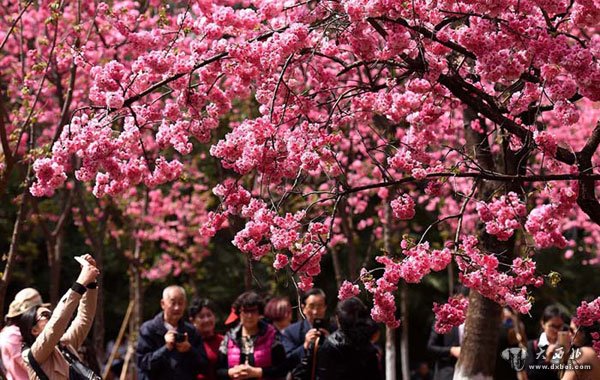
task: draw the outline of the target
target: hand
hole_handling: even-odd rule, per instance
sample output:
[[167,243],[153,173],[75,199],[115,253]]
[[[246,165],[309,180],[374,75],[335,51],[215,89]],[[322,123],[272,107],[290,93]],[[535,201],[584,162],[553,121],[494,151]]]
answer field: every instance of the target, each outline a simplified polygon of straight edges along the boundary
[[164,335],[165,345],[169,351],[172,351],[175,347],[176,341],[175,343],[176,337],[176,331],[172,330],[170,330]]
[[317,337],[318,337],[322,334],[319,330],[312,328],[306,333],[305,337],[304,348],[308,349],[310,344],[315,341]]
[[86,254],[81,256],[81,258],[82,258],[89,263],[89,265],[96,267],[97,265],[95,259],[89,254]]
[[175,346],[178,352],[184,353],[189,351],[191,349],[191,345],[188,340],[188,335],[189,334],[185,333],[185,340],[182,342],[175,343]]
[[[96,281],[96,279],[100,272],[95,266],[96,265],[84,265],[81,267],[81,271],[76,281],[77,282],[84,286],[86,286]],[[85,260],[89,263],[91,261]],[[90,255],[85,255],[88,256]]]
[[450,348],[450,355],[456,358],[459,358],[460,353],[461,349],[460,346],[454,346]]
[[238,365],[228,369],[228,376],[233,379],[242,379],[246,378],[247,374],[246,366],[245,364],[243,365]]
[[245,364],[241,366],[243,367],[242,372],[245,372],[245,375],[241,375],[240,379],[261,378],[263,374],[263,369],[259,367],[255,367]]

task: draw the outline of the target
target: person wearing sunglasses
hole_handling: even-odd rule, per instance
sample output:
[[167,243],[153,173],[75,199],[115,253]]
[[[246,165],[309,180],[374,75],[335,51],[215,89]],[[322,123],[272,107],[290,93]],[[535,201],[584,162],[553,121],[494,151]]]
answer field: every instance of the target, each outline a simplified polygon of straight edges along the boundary
[[[78,278],[58,303],[54,311],[30,298],[16,301],[15,305],[11,304],[10,308],[19,312],[15,324],[19,327],[24,344],[23,359],[27,366],[27,371],[30,379],[39,379],[33,366],[38,366],[50,380],[61,380],[69,378],[69,365],[58,346],[60,344],[67,347],[72,354],[76,355],[77,350],[83,343],[90,330],[95,315],[97,295],[97,284],[96,279],[99,274],[95,261],[91,255],[87,254],[82,257],[87,264],[82,265]],[[71,325],[69,323],[77,308],[77,314]],[[31,356],[35,361],[34,365],[30,361]]]
[[285,378],[287,369],[285,351],[280,341],[279,332],[270,324],[261,319],[264,311],[264,301],[257,293],[250,291],[240,295],[233,304],[234,313],[239,319],[239,324],[228,331],[220,346],[217,365],[217,376],[221,379],[253,379],[272,380]]

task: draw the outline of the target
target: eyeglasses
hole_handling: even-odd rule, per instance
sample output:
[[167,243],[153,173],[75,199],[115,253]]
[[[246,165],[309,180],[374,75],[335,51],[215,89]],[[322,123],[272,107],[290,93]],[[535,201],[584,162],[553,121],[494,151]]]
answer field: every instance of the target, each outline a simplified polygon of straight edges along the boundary
[[39,321],[43,319],[48,320],[49,320],[52,314],[49,310],[44,310],[46,311],[42,311],[40,315],[35,319],[35,324],[39,323]]
[[258,307],[253,307],[251,308],[244,308],[240,310],[240,314],[258,314],[259,312]]

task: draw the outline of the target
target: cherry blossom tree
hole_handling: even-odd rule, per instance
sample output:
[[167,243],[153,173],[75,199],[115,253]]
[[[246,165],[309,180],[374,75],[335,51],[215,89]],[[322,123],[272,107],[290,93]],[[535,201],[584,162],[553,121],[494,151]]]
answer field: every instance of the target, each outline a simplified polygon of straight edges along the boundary
[[[270,257],[275,267],[296,276],[299,288],[308,289],[320,271],[321,260],[338,245],[352,244],[349,225],[369,229],[380,240],[388,203],[399,226],[411,225],[420,212],[435,215],[435,222],[408,236],[399,236],[393,249],[377,257],[378,268],[364,268],[340,288],[340,297],[356,294],[359,282],[373,300],[372,318],[397,327],[395,293],[400,282],[415,283],[431,272],[457,265],[460,281],[472,290],[469,302],[454,300],[435,306],[439,331],[466,320],[467,331],[457,372],[458,378],[492,377],[501,304],[525,314],[530,310],[532,289],[557,276],[536,272],[535,257],[547,248],[563,249],[568,256],[579,245],[590,252],[590,263],[597,263],[600,209],[595,193],[600,132],[600,38],[596,30],[600,20],[600,4],[594,0],[432,1],[341,0],[337,1],[205,0],[168,4],[154,0],[146,2],[116,1],[109,3],[47,2],[7,3],[5,21],[15,26],[2,32],[2,69],[12,73],[9,112],[4,111],[2,150],[11,152],[7,136],[24,134],[23,121],[49,124],[48,139],[33,166],[36,178],[30,190],[34,196],[52,196],[70,178],[90,183],[95,196],[125,197],[145,186],[150,192],[186,177],[186,161],[204,145],[226,174],[211,191],[220,202],[202,220],[197,239],[208,239],[232,220],[245,221],[232,242],[243,254],[255,260]],[[70,88],[73,100],[42,109],[32,106]],[[565,230],[581,229],[583,240],[566,239]],[[433,230],[450,231],[442,241],[431,238]],[[63,68],[61,77],[49,78],[47,74],[54,67]],[[11,170],[12,152],[2,168],[3,173]],[[34,33],[44,19],[46,35]],[[29,106],[17,102],[19,92]]]

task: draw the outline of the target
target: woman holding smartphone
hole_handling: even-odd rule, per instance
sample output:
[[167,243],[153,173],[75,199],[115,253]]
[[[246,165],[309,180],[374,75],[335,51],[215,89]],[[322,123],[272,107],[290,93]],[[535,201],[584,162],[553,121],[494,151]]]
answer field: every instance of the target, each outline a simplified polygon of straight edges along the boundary
[[[82,257],[86,264],[82,265],[80,273],[77,279],[58,303],[54,312],[42,305],[31,305],[25,300],[19,307],[22,312],[16,323],[20,330],[26,350],[23,351],[23,359],[27,365],[28,374],[30,379],[38,379],[39,369],[50,379],[69,379],[69,364],[58,346],[59,344],[66,348],[75,357],[77,349],[82,345],[92,325],[96,311],[97,289],[96,279],[99,274],[95,261],[91,255],[87,254]],[[77,314],[70,326],[69,323],[77,308]]]
[[[528,342],[528,350],[525,368],[527,372],[528,380],[559,380],[559,374],[557,370],[550,369],[551,365],[560,363],[561,355],[566,355],[565,348],[568,337],[568,327],[569,319],[565,313],[556,305],[550,305],[544,309],[540,323],[542,331],[538,339],[535,339]],[[559,335],[561,340],[559,342]]]

